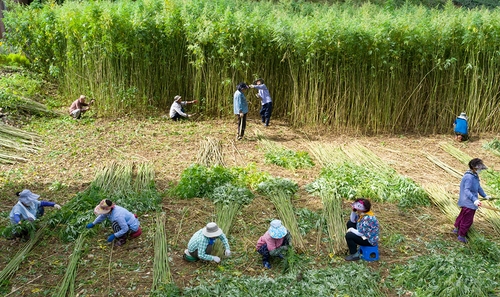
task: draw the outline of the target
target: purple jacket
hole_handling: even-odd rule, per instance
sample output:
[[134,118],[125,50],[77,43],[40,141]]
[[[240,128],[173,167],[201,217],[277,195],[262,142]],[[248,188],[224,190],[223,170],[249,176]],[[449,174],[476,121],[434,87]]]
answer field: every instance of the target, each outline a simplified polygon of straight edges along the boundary
[[464,175],[461,181],[460,186],[460,191],[458,203],[458,207],[465,207],[470,209],[477,210],[478,208],[474,203],[474,201],[478,200],[478,194],[482,196],[482,197],[486,197],[486,193],[485,193],[480,185],[479,177],[477,173],[473,173],[470,169]]

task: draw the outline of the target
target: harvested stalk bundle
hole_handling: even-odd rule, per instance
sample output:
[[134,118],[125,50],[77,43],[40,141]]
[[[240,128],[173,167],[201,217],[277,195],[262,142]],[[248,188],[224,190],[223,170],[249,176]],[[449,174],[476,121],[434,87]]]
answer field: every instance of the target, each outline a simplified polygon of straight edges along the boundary
[[305,246],[299,228],[291,200],[297,191],[299,186],[294,182],[288,179],[278,178],[269,178],[269,179],[259,184],[257,188],[259,192],[268,197],[274,205],[278,212],[279,216],[282,221],[284,226],[288,229],[292,237],[292,242],[295,247],[302,251],[304,250]]
[[133,167],[133,163],[129,162],[124,163],[120,163],[113,161],[106,165],[97,172],[93,184],[98,187],[99,187],[104,191],[110,193],[118,192],[119,193],[126,193],[132,191]]
[[57,297],[76,296],[75,291],[75,283],[77,272],[78,264],[82,254],[83,249],[83,245],[85,242],[87,232],[82,232],[79,236],[75,242],[74,248],[72,253],[62,282],[59,286],[59,290],[53,297]]
[[319,161],[322,167],[327,167],[331,166],[340,165],[344,163],[349,159],[346,154],[342,151],[340,147],[334,147],[330,145],[321,144],[317,144],[313,145],[309,144],[309,149],[314,157]]
[[0,273],[0,284],[3,284],[10,279],[17,270],[20,264],[26,257],[33,247],[38,241],[43,233],[45,232],[45,226],[36,231],[30,239],[18,252],[10,261],[4,268]]
[[335,189],[326,190],[320,191],[319,195],[321,199],[323,206],[324,211],[323,214],[326,220],[329,238],[329,249],[332,254],[339,254],[343,252],[345,248],[345,240],[344,238],[346,230],[344,226],[345,226],[342,216],[342,198]]
[[139,192],[149,189],[154,185],[155,173],[154,168],[152,164],[148,162],[142,162],[135,165],[136,170],[137,170],[133,184],[133,187],[134,191]]
[[269,198],[276,208],[278,212],[279,216],[282,221],[284,226],[288,229],[292,237],[292,243],[295,248],[299,251],[305,251],[305,245],[301,234],[299,229],[297,220],[291,200],[292,197],[285,192],[278,189],[275,194]]
[[22,157],[17,156],[13,155],[5,154],[0,154],[0,163],[9,164],[13,164],[16,162],[26,162],[29,160]]
[[361,165],[366,168],[377,172],[385,176],[391,176],[396,174],[395,170],[389,166],[370,150],[358,143],[353,143],[349,145],[342,147],[342,151],[356,164]]
[[[222,229],[226,236],[228,236],[232,224],[236,216],[243,206],[248,205],[253,200],[254,196],[252,192],[249,189],[240,187],[228,183],[214,189],[213,193],[211,193],[209,198],[215,203],[216,221],[219,227]],[[222,254],[222,246],[220,241],[217,241],[214,247],[216,254]]]
[[483,147],[484,148],[488,150],[495,155],[499,157],[500,157],[500,140],[496,138],[491,141],[487,143],[484,144]]
[[154,237],[154,251],[153,274],[153,281],[152,290],[154,291],[159,290],[166,285],[172,283],[172,277],[169,265],[168,248],[168,242],[166,237],[165,226],[166,217],[165,213],[156,213],[156,227]]
[[214,138],[208,137],[204,140],[200,141],[200,147],[198,151],[197,160],[196,162],[201,165],[208,167],[220,165],[218,166],[225,166],[224,157],[222,151],[222,142]]
[[0,163],[11,164],[20,161],[24,162],[28,160],[18,155],[14,155],[11,153],[35,153],[39,150],[39,146],[41,142],[39,137],[36,134],[23,131],[23,130],[0,123]]
[[436,158],[436,157],[426,154],[426,158],[444,170],[449,173],[453,176],[461,179],[463,175],[462,173]]
[[467,165],[472,158],[473,160],[473,158],[459,149],[452,145],[448,143],[441,143],[440,146],[441,148],[452,156],[454,157],[462,163]]

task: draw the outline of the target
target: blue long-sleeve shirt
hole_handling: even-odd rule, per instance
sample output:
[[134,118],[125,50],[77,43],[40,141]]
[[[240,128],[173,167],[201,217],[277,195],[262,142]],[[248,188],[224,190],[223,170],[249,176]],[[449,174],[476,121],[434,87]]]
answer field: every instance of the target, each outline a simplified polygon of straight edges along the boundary
[[26,210],[30,213],[36,218],[38,217],[40,207],[52,207],[57,203],[46,201],[33,201],[32,206],[30,207],[23,207],[17,203],[14,206],[11,211],[9,216],[12,224],[17,224],[22,220],[28,220],[29,216],[26,212]]
[[471,209],[477,210],[478,208],[474,203],[474,201],[478,200],[478,194],[485,198],[487,196],[480,185],[479,177],[477,173],[473,173],[470,169],[464,175],[461,181],[460,186],[460,191],[458,203],[458,207],[465,207]]
[[241,91],[237,90],[234,94],[233,99],[234,110],[234,114],[238,114],[241,112],[240,111],[244,114],[248,113],[248,104],[245,96]]
[[107,214],[101,214],[94,220],[93,224],[95,225],[105,220],[105,219],[109,219],[112,223],[115,222],[120,226],[120,230],[113,235],[118,238],[126,234],[130,230],[134,231],[134,232],[138,230],[140,224],[138,220],[133,213],[122,207],[115,205],[111,212]]

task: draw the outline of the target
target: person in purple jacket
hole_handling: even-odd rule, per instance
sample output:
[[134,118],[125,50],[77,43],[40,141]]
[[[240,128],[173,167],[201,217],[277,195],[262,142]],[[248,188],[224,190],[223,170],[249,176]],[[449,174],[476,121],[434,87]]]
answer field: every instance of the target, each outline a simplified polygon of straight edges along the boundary
[[[358,250],[358,246],[377,246],[379,239],[379,223],[373,212],[371,210],[371,204],[369,200],[364,198],[358,198],[351,206],[355,214],[351,214],[351,218],[348,224],[349,227],[345,236],[346,242],[348,246],[350,255],[344,258],[347,261],[355,261],[360,259],[360,255]],[[355,226],[353,225],[354,221],[356,222]]]
[[111,242],[115,241],[114,246],[120,246],[126,243],[127,237],[136,238],[142,234],[142,230],[137,216],[126,209],[115,204],[111,201],[107,199],[104,199],[95,207],[94,212],[97,217],[92,223],[87,224],[86,228],[91,228],[108,218],[111,222],[114,233],[108,236],[107,241]]
[[478,174],[480,171],[487,169],[482,160],[478,158],[473,158],[468,164],[470,169],[466,171],[461,181],[458,205],[461,209],[460,213],[456,219],[453,232],[459,236],[457,238],[460,242],[467,243],[466,235],[473,222],[475,212],[481,204],[478,195],[487,199],[491,198],[486,194],[480,185],[480,180]]
[[15,204],[10,213],[10,220],[12,224],[20,224],[23,220],[34,221],[39,217],[43,216],[44,212],[44,207],[53,207],[57,209],[61,209],[61,206],[53,202],[45,201],[39,201],[40,195],[34,194],[30,190],[24,189],[23,191],[15,193],[19,197],[19,201]]

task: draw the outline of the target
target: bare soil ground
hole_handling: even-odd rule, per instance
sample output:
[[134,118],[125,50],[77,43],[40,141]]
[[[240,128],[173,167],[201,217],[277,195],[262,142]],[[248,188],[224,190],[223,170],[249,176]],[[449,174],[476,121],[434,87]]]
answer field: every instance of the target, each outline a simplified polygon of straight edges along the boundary
[[[183,170],[196,161],[199,142],[208,136],[220,139],[224,146],[224,154],[227,166],[244,166],[251,162],[255,163],[258,169],[272,175],[293,179],[302,187],[319,176],[320,166],[292,171],[264,163],[264,153],[259,147],[257,132],[293,150],[308,151],[309,145],[319,143],[335,146],[357,142],[368,148],[399,173],[408,176],[420,184],[437,183],[450,192],[458,195],[458,180],[428,160],[425,154],[431,154],[463,173],[467,168],[439,147],[442,142],[452,143],[471,156],[482,158],[489,167],[500,168],[500,159],[481,147],[497,135],[476,135],[471,142],[456,144],[452,135],[389,135],[368,137],[336,134],[324,130],[292,129],[287,124],[274,120],[269,127],[263,127],[257,119],[250,118],[244,140],[235,141],[236,127],[232,120],[183,121],[173,122],[165,118],[137,119],[129,116],[112,120],[88,117],[80,121],[55,119],[36,122],[25,128],[41,133],[44,144],[38,154],[28,156],[30,162],[11,165],[0,165],[0,185],[4,186],[0,193],[0,213],[4,214],[0,222],[7,225],[10,208],[16,203],[15,191],[28,188],[48,200],[63,204],[88,186],[93,179],[96,169],[112,160],[149,160],[155,165],[157,189],[164,193],[178,181]],[[195,286],[211,275],[213,271],[224,271],[232,275],[280,275],[280,269],[262,270],[259,254],[253,250],[257,239],[265,232],[269,219],[278,217],[274,206],[263,197],[257,196],[249,206],[245,207],[234,223],[229,238],[234,256],[219,265],[208,263],[186,263],[181,257],[191,235],[214,217],[213,204],[203,199],[177,200],[165,194],[162,206],[168,217],[166,226],[171,258],[170,266],[174,282],[180,287]],[[148,296],[153,276],[153,214],[145,214],[140,217],[144,230],[143,235],[119,248],[112,248],[105,240],[109,230],[99,229],[99,235],[87,244],[78,271],[76,287],[79,296]],[[396,205],[375,203],[373,208],[382,226],[382,242],[395,235],[401,235],[405,240],[388,248],[381,245],[381,260],[370,264],[386,277],[392,264],[399,263],[404,264],[411,258],[428,254],[426,243],[439,239],[456,241],[452,233],[453,224],[435,207],[401,210]],[[45,237],[30,254],[11,280],[12,290],[9,296],[51,296],[63,277],[73,245],[61,243],[57,238]],[[344,264],[342,257],[329,255],[325,245],[317,245],[317,231],[313,228],[305,237],[308,257],[316,262],[315,267]],[[0,267],[4,267],[19,249],[21,243],[0,238]],[[319,199],[301,191],[294,203],[296,207],[317,211],[322,208]],[[486,235],[492,227],[478,218],[474,225]],[[55,181],[65,185],[61,190],[50,190]],[[395,292],[387,291],[387,296],[396,296]],[[346,201],[346,214],[350,211]]]

